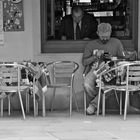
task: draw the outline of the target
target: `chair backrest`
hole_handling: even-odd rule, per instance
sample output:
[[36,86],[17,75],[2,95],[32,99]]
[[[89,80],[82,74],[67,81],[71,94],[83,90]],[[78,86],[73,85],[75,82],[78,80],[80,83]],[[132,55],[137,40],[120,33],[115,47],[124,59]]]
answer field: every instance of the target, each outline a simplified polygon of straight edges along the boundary
[[52,75],[53,77],[52,82],[55,84],[70,84],[71,81],[74,76],[75,73],[79,67],[79,66],[76,62],[70,61],[57,61],[55,62],[49,63],[48,66],[51,65],[52,65]]
[[104,72],[100,75],[98,76],[101,78],[105,75],[113,71],[117,72],[116,73],[116,84],[121,85],[127,85],[125,86],[134,85],[140,85],[140,61],[135,61],[131,62],[126,62],[122,63],[119,65],[108,70]]
[[120,63],[116,64],[112,67],[105,69],[98,75],[97,76],[100,80],[98,81],[102,80],[104,84],[115,85],[117,84],[118,85],[126,84],[126,79],[128,82],[128,76],[126,75],[129,75],[129,66],[133,63],[129,62],[123,61]]
[[0,68],[0,77],[2,77],[4,82],[8,84],[14,83],[18,81],[18,77],[17,79],[18,75],[16,68],[3,66],[3,67]]
[[1,84],[2,86],[5,82],[6,85],[10,85],[14,83],[18,86],[20,86],[21,78],[21,68],[25,67],[24,66],[16,63],[2,63],[4,64],[0,64],[0,70]]
[[129,66],[129,73],[128,77],[129,83],[130,84],[140,85],[140,61],[137,61],[135,62]]

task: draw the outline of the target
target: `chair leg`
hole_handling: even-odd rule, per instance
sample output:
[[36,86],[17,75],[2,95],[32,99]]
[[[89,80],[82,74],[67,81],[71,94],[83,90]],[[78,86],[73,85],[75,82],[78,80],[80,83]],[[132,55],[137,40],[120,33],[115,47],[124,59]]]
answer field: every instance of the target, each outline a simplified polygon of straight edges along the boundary
[[99,88],[98,100],[97,109],[97,116],[99,116],[100,105],[101,95],[101,88]]
[[73,99],[72,94],[72,87],[70,87],[70,118],[72,114],[72,97]]
[[122,115],[122,92],[120,92],[120,115]]
[[[128,95],[127,107],[128,111],[130,107],[130,99]],[[129,96],[131,93],[133,92],[129,92]]]
[[53,110],[54,102],[55,98],[56,88],[53,88],[53,95],[51,103],[51,113]]
[[26,96],[26,113],[29,113],[30,112],[29,107],[29,93],[27,91]]
[[3,99],[1,99],[1,117],[3,117]]
[[86,117],[86,94],[84,90],[84,113]]
[[42,116],[45,117],[46,116],[46,112],[45,101],[45,94],[46,93],[42,92]]
[[36,103],[35,92],[33,90],[33,99],[34,111],[34,117],[36,117]]
[[38,101],[36,101],[36,115],[38,115]]
[[10,94],[8,97],[8,114],[10,117],[11,111],[11,105]]
[[102,115],[105,116],[105,94],[103,94],[102,99]]
[[77,100],[75,91],[73,87],[72,88],[73,92],[71,93],[74,95],[74,99],[77,110],[79,113],[78,101]]
[[127,108],[128,104],[129,92],[126,91],[125,99],[125,103],[124,116],[124,120],[126,120]]
[[21,105],[22,112],[24,120],[25,120],[25,113],[22,100],[21,93],[22,92],[18,91],[20,103]]
[[115,96],[118,104],[119,106],[119,100],[116,89],[115,92]]

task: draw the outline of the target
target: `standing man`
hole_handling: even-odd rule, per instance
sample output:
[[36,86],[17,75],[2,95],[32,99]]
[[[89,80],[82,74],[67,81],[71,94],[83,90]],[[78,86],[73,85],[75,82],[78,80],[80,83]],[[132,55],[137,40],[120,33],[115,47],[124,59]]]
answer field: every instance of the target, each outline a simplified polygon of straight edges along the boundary
[[94,72],[94,71],[100,67],[99,62],[101,59],[104,53],[110,54],[111,56],[120,58],[124,58],[126,57],[125,54],[121,41],[115,38],[110,37],[112,29],[110,24],[108,23],[102,23],[98,25],[98,28],[97,33],[99,37],[100,38],[89,42],[86,47],[83,56],[82,61],[83,65],[87,68],[86,73],[84,84],[84,88],[87,94],[91,99],[91,100],[87,109],[87,114],[94,114],[97,108],[98,94],[98,89],[96,86],[96,76]]
[[82,7],[78,6],[80,5],[76,5],[72,7],[72,13],[71,15],[67,15],[62,19],[59,35],[62,41],[63,40],[81,40],[79,39],[86,40],[93,39],[97,38],[97,33],[96,35],[97,27],[98,23],[93,15],[88,14],[83,11]]

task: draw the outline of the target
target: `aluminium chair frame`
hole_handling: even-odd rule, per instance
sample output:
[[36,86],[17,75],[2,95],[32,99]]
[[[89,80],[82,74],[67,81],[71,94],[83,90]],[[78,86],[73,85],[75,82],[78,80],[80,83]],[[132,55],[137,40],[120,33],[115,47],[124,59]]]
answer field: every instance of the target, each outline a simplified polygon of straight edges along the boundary
[[[21,86],[20,84],[21,74],[20,76],[21,73],[20,72],[21,68],[26,68],[26,66],[20,64],[14,63],[2,63],[1,65],[0,63],[0,67],[8,67],[6,66],[11,67],[17,68],[17,86],[13,86],[10,90],[10,86],[5,86],[1,85],[0,88],[1,91],[4,92],[12,93],[13,92],[17,92],[19,96],[20,103],[23,116],[23,119],[25,119],[25,113],[22,99],[21,95],[21,91],[23,91],[27,89],[28,88],[30,87],[28,86]],[[8,99],[8,113],[10,116],[10,96]]]
[[[47,64],[47,68],[50,64],[51,65],[53,66],[53,71],[56,64],[68,64],[73,63],[75,67],[72,73],[71,78],[70,85],[65,85],[53,84],[49,83],[51,84],[46,86],[49,88],[54,88],[53,91],[53,96],[51,106],[51,112],[53,109],[53,103],[55,96],[55,92],[56,88],[61,88],[65,87],[66,88],[70,88],[70,118],[72,114],[72,102],[73,94],[75,98],[74,98],[76,105],[78,111],[79,111],[78,104],[76,98],[75,92],[73,86],[74,79],[75,75],[75,73],[78,69],[79,67],[78,63],[77,63],[73,61],[54,61],[56,62],[51,62]],[[43,109],[42,114],[44,118],[46,116],[45,101],[45,93],[43,93],[42,96],[42,111]]]
[[[37,102],[35,93],[36,87],[36,80],[37,82],[41,75],[40,74],[40,73],[37,72],[36,75],[33,76],[33,83],[31,89],[31,90],[33,97],[33,104],[34,112],[34,116],[35,118],[38,114],[38,100]],[[29,94],[26,94],[26,113],[29,113],[30,112],[29,101]],[[32,73],[32,70],[34,69],[30,70],[30,73]],[[46,63],[44,62],[43,62],[44,64]],[[31,63],[33,62],[28,62]],[[40,68],[42,69],[41,66]]]
[[[130,84],[129,86],[129,81],[130,77],[129,72],[131,66],[139,64],[140,66],[140,62],[136,61],[128,63],[127,64],[121,65],[109,70],[110,71],[106,71],[108,72],[113,70],[113,69],[115,70],[122,67],[126,67],[126,85],[124,86],[114,86],[113,88],[113,85],[111,90],[113,90],[121,92],[120,95],[120,116],[122,113],[122,91],[125,91],[125,99],[124,114],[124,120],[126,120],[127,109],[129,96],[129,92],[138,91],[140,90],[140,87],[135,86],[131,88]],[[101,81],[99,87],[100,87],[99,90],[98,104],[97,111],[97,117],[99,114],[99,106],[100,106],[101,92],[102,88]],[[105,94],[108,92],[104,93],[103,94],[103,116],[105,116]],[[101,80],[101,78],[102,74],[98,77],[100,77],[100,82]]]

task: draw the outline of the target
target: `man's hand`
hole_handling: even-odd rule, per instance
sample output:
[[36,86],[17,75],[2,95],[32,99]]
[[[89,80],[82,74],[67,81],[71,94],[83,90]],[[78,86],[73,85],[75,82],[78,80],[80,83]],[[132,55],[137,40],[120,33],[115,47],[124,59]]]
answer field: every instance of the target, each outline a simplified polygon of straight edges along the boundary
[[97,53],[97,57],[100,57],[104,52],[104,50],[99,50]]

